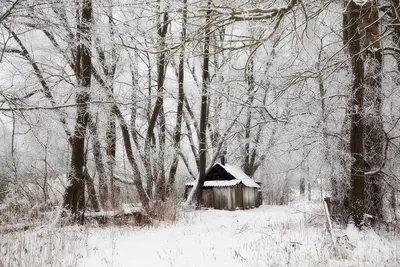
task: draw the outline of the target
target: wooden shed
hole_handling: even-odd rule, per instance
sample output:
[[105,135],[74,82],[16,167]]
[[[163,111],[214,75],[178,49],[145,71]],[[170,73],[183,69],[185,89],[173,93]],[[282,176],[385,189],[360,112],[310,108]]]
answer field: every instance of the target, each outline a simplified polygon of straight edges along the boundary
[[[261,194],[260,185],[248,176],[239,168],[233,165],[216,163],[207,173],[205,179],[202,196],[202,206],[225,210],[248,209],[261,206]],[[186,184],[185,196],[188,194],[195,184],[195,182],[190,182]]]

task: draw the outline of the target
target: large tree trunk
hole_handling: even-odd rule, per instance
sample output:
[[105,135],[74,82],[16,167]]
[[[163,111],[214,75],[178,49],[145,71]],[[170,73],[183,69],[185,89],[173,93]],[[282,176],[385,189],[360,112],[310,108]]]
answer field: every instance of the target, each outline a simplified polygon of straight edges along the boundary
[[159,141],[158,166],[158,178],[156,182],[155,197],[157,199],[161,200],[165,200],[166,194],[166,189],[165,164],[165,157],[166,135],[166,125],[164,109],[162,108],[160,112],[159,123],[160,123],[159,134]]
[[[108,189],[105,168],[103,162],[103,158],[101,152],[101,145],[97,129],[97,125],[94,122],[92,116],[90,116],[89,119],[89,127],[92,139],[92,141],[93,155],[98,176],[99,184],[99,192],[100,202],[103,209],[107,207],[108,195]],[[95,191],[95,189],[92,190]]]
[[107,171],[108,175],[110,178],[111,207],[115,209],[116,208],[115,183],[114,175],[114,171],[116,152],[116,128],[115,117],[112,111],[110,111],[108,115],[107,127],[106,134],[106,144],[107,166]]
[[85,181],[87,188],[88,194],[88,198],[89,198],[91,203],[92,203],[93,210],[97,212],[100,211],[100,205],[97,197],[93,180],[90,176],[88,171],[86,167],[85,167],[83,175],[84,175]]
[[[107,117],[106,140],[107,169],[107,173],[110,181],[110,189],[111,207],[115,209],[116,207],[116,197],[115,193],[116,187],[115,185],[114,174],[116,151],[116,124],[115,117],[111,110],[110,110]],[[113,44],[110,51],[105,51],[105,47],[96,46],[98,52],[100,65],[104,75],[106,83],[110,86],[111,93],[114,93],[114,80],[116,69],[117,60],[117,55],[116,51],[115,44]],[[108,7],[108,18],[109,36],[104,36],[105,41],[107,44],[107,39],[115,40],[115,32],[114,27],[112,7]],[[106,193],[106,189],[100,182],[100,195],[103,207],[107,206],[108,198],[108,190]],[[101,43],[100,39],[98,43]],[[109,55],[107,58],[107,53]]]
[[250,157],[251,151],[250,142],[251,128],[252,110],[252,106],[254,98],[254,94],[253,92],[255,88],[254,73],[254,59],[252,55],[247,70],[247,77],[248,95],[249,93],[248,100],[248,109],[247,116],[245,124],[245,133],[244,156],[242,166],[244,173],[245,173],[250,176],[253,174],[252,168],[254,167],[250,165]]
[[383,127],[382,112],[382,96],[381,98],[382,80],[381,74],[382,68],[382,55],[380,41],[380,33],[379,28],[380,22],[378,8],[375,4],[367,3],[363,9],[363,16],[361,28],[362,30],[362,49],[366,51],[364,52],[365,64],[365,101],[364,105],[366,111],[364,115],[364,135],[365,171],[373,173],[366,176],[365,190],[366,194],[366,212],[379,221],[382,219],[383,199],[383,188],[382,174],[379,170],[384,163],[384,158],[385,136]]
[[350,186],[350,214],[352,217],[356,226],[360,228],[362,225],[365,208],[365,195],[364,197],[365,181],[364,152],[363,145],[363,135],[364,127],[363,123],[364,93],[364,64],[361,53],[361,45],[360,41],[361,37],[360,30],[360,21],[362,14],[362,7],[351,1],[348,5],[346,10],[348,17],[348,23],[347,32],[349,40],[349,51],[351,59],[351,63],[353,79],[352,84],[352,101],[351,125],[350,134],[350,152],[353,158],[351,165],[351,170],[350,177],[351,181]]
[[[166,180],[165,173],[165,156],[166,134],[166,125],[164,107],[164,102],[163,91],[165,78],[166,66],[165,52],[162,52],[158,59],[158,72],[157,83],[158,93],[161,95],[160,100],[159,123],[159,140],[157,165],[158,167],[158,178],[155,182],[156,186],[155,191],[155,198],[163,200],[165,199]],[[164,11],[162,21],[160,21],[158,27],[159,42],[159,47],[162,51],[166,47],[165,43],[165,39],[169,23],[168,12]]]
[[[150,156],[151,154],[151,147],[156,145],[151,142],[155,142],[154,131],[158,117],[165,113],[163,112],[164,98],[164,85],[166,65],[165,58],[165,52],[160,52],[157,59],[157,97],[155,105],[150,119],[145,142],[145,164],[147,176],[147,193],[152,199],[153,193],[153,185],[156,181],[154,175],[156,174],[151,171],[151,166],[154,162],[153,163]],[[162,18],[159,23],[157,29],[157,33],[159,37],[159,49],[162,50],[165,48],[165,37],[167,33],[169,22],[168,12],[163,12]],[[163,188],[165,188],[165,177],[164,182]],[[160,10],[160,3],[158,3]],[[161,182],[159,185],[161,186]]]
[[[209,56],[210,34],[210,29],[211,11],[207,10],[206,18],[205,33],[204,45],[203,60],[202,85],[202,89],[200,121],[200,127],[199,150],[199,177],[196,186],[194,194],[197,206],[201,206],[202,196],[202,192],[205,179],[206,171],[206,152],[207,154],[206,145],[207,110],[208,104],[208,89],[210,80],[209,67]],[[211,1],[208,1],[208,7],[211,8]]]
[[[174,131],[174,157],[170,168],[166,192],[167,197],[173,193],[174,187],[175,178],[179,161],[179,155],[181,136],[181,129],[183,114],[183,108],[185,96],[184,93],[184,66],[185,46],[182,46],[179,56],[178,73],[178,99],[177,112],[176,123]],[[184,6],[182,12],[183,19],[182,23],[181,42],[185,41],[186,37],[187,11],[187,0],[183,0],[183,4]]]
[[84,151],[86,131],[89,119],[89,112],[90,91],[92,66],[90,45],[91,41],[90,31],[92,19],[92,4],[91,0],[84,0],[81,2],[77,0],[77,17],[78,21],[77,26],[77,35],[78,45],[76,53],[76,76],[78,89],[76,95],[77,113],[74,134],[71,151],[71,163],[69,177],[69,184],[66,189],[63,206],[74,214],[74,219],[82,223],[84,219],[85,185],[85,179],[83,170],[84,164]]

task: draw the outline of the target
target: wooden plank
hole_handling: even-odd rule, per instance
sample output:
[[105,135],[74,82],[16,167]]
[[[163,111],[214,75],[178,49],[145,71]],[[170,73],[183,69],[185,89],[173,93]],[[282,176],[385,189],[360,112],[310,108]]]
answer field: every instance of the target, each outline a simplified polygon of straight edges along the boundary
[[220,197],[221,205],[221,209],[227,210],[228,208],[228,197],[229,193],[227,189],[228,188],[221,188],[221,199]]
[[219,192],[219,188],[214,187],[212,190],[213,190],[213,198],[214,202],[213,204],[213,208],[218,209],[220,209],[220,201]]
[[243,200],[243,187],[242,185],[238,185],[237,188],[237,198],[238,202],[237,203],[237,207],[241,208],[239,209],[244,209]]
[[211,189],[205,189],[207,190],[203,190],[202,195],[202,203],[204,207],[212,207],[214,206],[213,195],[213,190]]

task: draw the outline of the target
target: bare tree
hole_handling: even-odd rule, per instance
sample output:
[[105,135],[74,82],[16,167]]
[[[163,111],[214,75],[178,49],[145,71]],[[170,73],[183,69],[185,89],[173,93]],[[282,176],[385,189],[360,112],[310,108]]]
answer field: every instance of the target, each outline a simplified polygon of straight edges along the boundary
[[91,0],[76,1],[77,15],[77,35],[78,45],[76,49],[76,75],[78,90],[76,94],[77,113],[74,134],[72,142],[71,157],[71,164],[69,176],[70,183],[66,189],[63,205],[74,214],[75,220],[83,223],[84,217],[85,194],[84,159],[84,152],[86,131],[89,121],[88,108],[89,110],[90,92],[92,67],[91,56],[91,50],[90,46],[91,40],[92,4]]
[[[183,115],[183,109],[185,97],[184,90],[184,82],[185,74],[184,70],[185,56],[185,46],[182,46],[181,50],[179,54],[178,73],[178,99],[177,112],[176,123],[174,131],[174,157],[170,168],[167,186],[166,191],[167,196],[171,195],[174,189],[175,178],[179,161],[179,155],[181,136],[181,130]],[[183,0],[182,18],[181,42],[184,42],[186,38],[187,14],[187,0]]]
[[383,179],[381,170],[385,163],[384,154],[386,139],[383,123],[382,112],[382,49],[380,41],[381,34],[379,29],[381,23],[377,3],[369,2],[364,7],[364,14],[361,26],[362,31],[361,33],[362,49],[364,50],[365,72],[365,90],[364,103],[366,111],[364,115],[364,147],[365,157],[364,157],[366,176],[365,184],[366,200],[366,212],[375,217],[375,222],[381,221],[383,216]]
[[[194,190],[195,199],[198,206],[200,206],[202,199],[202,191],[205,179],[206,171],[206,156],[207,150],[206,143],[207,121],[208,91],[210,77],[209,72],[209,61],[210,31],[211,12],[212,11],[208,10],[206,16],[205,25],[206,28],[204,34],[205,35],[204,40],[203,64],[202,77],[202,88],[200,120],[199,158],[200,158],[199,165],[199,179]],[[207,4],[208,8],[211,8],[211,1],[209,0]]]
[[21,1],[22,2],[21,0],[17,0],[13,1],[7,1],[7,3],[2,6],[1,7],[1,8],[5,8],[5,10],[0,16],[0,23],[1,23],[9,17],[16,8],[17,10],[17,8]]
[[[148,170],[147,191],[148,195],[152,195],[153,188],[153,184],[156,185],[155,191],[156,195],[156,198],[165,199],[165,190],[166,186],[165,169],[164,163],[165,159],[166,125],[164,107],[164,85],[166,69],[166,59],[165,44],[165,40],[170,21],[168,11],[161,12],[163,18],[159,18],[157,29],[159,48],[162,52],[158,55],[157,62],[157,99],[155,105],[149,124],[146,137],[146,144],[149,148],[151,139],[154,134],[154,127],[158,116],[159,124],[159,143],[158,164],[156,164],[158,168],[158,175],[156,172],[152,175]],[[151,166],[150,160],[146,159],[145,163],[147,166]],[[159,2],[159,11],[161,11],[160,0]],[[158,176],[158,179],[153,176],[154,174]],[[150,152],[144,154],[150,156]]]
[[350,190],[350,214],[352,217],[356,226],[361,227],[363,222],[363,218],[365,210],[365,177],[364,154],[364,140],[364,125],[363,121],[364,101],[364,64],[361,53],[361,47],[360,20],[362,16],[363,8],[352,1],[347,6],[346,11],[345,11],[348,17],[347,21],[348,25],[345,25],[349,40],[349,51],[351,59],[351,67],[353,78],[352,84],[351,117],[350,144],[350,153],[354,159],[351,164],[351,173],[350,177],[351,181]]

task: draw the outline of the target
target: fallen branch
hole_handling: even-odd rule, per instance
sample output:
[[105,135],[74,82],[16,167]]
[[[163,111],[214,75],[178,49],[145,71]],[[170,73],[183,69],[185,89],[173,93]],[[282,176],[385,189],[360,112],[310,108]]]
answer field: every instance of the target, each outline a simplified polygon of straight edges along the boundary
[[6,234],[14,232],[19,232],[26,231],[31,229],[43,225],[39,223],[19,223],[21,224],[8,225],[0,227],[0,234]]
[[112,211],[90,212],[85,213],[85,218],[94,220],[101,224],[107,224],[111,219],[114,223],[124,225],[128,223],[138,225],[142,225],[151,223],[151,220],[145,210],[141,205],[127,204],[123,204],[121,209]]

